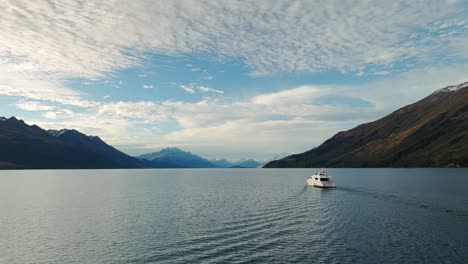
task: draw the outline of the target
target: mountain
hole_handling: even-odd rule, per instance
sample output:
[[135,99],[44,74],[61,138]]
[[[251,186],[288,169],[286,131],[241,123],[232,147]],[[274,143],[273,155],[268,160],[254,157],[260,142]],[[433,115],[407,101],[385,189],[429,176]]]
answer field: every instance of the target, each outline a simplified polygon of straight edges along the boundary
[[449,86],[441,89],[413,104],[404,107],[376,121],[360,125],[350,130],[338,133],[319,146],[301,154],[292,155],[266,164],[264,168],[309,167],[448,167],[455,166],[468,167],[468,82],[459,85]]
[[150,166],[156,168],[213,168],[218,167],[206,159],[191,153],[182,150],[177,148],[166,148],[156,152],[141,155],[137,157],[137,158],[149,161]]
[[30,126],[23,121],[12,117],[7,119],[3,117],[0,121],[0,169],[80,169],[103,168],[140,168],[146,166],[143,162],[135,158],[129,156],[108,145],[98,137],[88,136],[75,130],[52,130],[46,131],[35,125]]
[[235,162],[231,162],[225,159],[218,159],[208,160],[192,153],[176,148],[166,148],[157,152],[149,153],[138,156],[137,158],[148,161],[151,167],[158,168],[257,168],[263,164],[252,159],[242,160]]
[[234,163],[231,167],[238,168],[256,168],[264,164],[252,159],[248,159],[246,160],[242,160]]
[[233,166],[234,164],[231,162],[225,159],[214,159],[209,161],[217,167],[222,168],[229,168]]
[[215,160],[210,160],[211,163],[220,168],[256,168],[264,164],[266,163],[259,162],[255,160],[251,159],[245,159],[234,162],[231,162],[225,159],[213,159]]

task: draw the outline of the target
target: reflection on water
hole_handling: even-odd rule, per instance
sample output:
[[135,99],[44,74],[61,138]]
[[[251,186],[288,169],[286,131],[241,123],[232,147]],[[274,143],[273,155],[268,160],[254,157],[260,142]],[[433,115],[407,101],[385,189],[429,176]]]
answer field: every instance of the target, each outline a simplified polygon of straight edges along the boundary
[[[313,170],[286,170],[256,169],[248,170],[108,170],[72,171],[0,171],[0,223],[2,231],[0,238],[0,263],[169,263],[232,262],[236,263],[309,262],[327,263],[426,262],[464,263],[468,256],[468,193],[468,170],[386,169],[329,169],[339,187],[335,189],[322,189],[305,186],[305,179]],[[448,180],[455,185],[439,187]]]

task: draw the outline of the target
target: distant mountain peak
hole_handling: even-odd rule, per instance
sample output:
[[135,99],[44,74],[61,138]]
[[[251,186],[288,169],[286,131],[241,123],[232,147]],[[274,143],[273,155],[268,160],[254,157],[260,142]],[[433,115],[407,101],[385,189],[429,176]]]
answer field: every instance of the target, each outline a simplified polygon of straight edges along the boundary
[[2,117],[2,121],[5,122],[12,124],[16,126],[28,126],[23,120],[19,119],[18,119],[14,116],[12,116],[9,118]]
[[156,152],[149,153],[138,156],[137,158],[143,159],[149,161],[153,167],[162,168],[212,168],[216,166],[204,158],[187,151],[182,150],[178,148],[168,147]]
[[62,129],[58,130],[50,129],[46,131],[46,132],[55,137],[58,137],[67,132],[71,130],[67,129]]
[[162,155],[173,154],[178,154],[195,155],[188,151],[185,151],[181,149],[174,147],[166,147],[164,148],[163,148],[158,151],[156,151],[140,155],[139,158],[145,158],[154,157]]
[[165,151],[171,151],[178,152],[191,153],[188,151],[186,151],[179,148],[173,147],[167,147],[162,149],[161,148],[160,152]]
[[96,140],[103,141],[97,136],[87,135],[78,131],[74,129],[62,129],[58,130],[50,129],[46,131],[49,134],[55,137],[60,137],[64,135],[70,135],[83,136],[87,137],[92,140]]
[[233,164],[233,163],[223,158],[214,158],[216,159],[211,159],[210,162],[216,166],[222,168],[228,168],[234,165]]
[[5,117],[0,117],[0,121],[6,121],[8,119]]
[[468,82],[465,82],[457,85],[453,85],[442,88],[434,92],[433,94],[442,93],[454,92],[468,87]]
[[259,162],[253,159],[243,159],[245,160],[240,160],[234,163],[233,165],[237,167],[250,168],[255,168],[260,166],[264,164],[264,162]]
[[5,121],[20,122],[24,123],[24,121],[20,119],[18,119],[14,116],[9,117],[11,118],[7,118],[3,117]]

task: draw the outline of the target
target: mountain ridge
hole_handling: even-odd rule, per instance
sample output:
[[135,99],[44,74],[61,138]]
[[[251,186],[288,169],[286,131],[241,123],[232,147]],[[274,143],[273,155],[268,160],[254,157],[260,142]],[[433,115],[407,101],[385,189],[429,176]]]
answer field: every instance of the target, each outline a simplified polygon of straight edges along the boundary
[[468,136],[464,136],[468,130],[468,81],[461,84],[445,87],[414,103],[403,107],[377,120],[359,125],[355,128],[337,133],[319,146],[300,154],[291,155],[279,160],[269,162],[263,167],[267,168],[298,167],[427,167],[468,166]]
[[154,168],[216,168],[216,166],[206,159],[187,151],[182,150],[177,148],[173,148],[169,147],[156,152],[153,152],[137,156],[137,158],[147,160],[149,165]]
[[209,160],[191,152],[172,147],[168,147],[155,152],[148,153],[137,156],[137,158],[143,159],[149,161],[152,167],[157,168],[233,168],[231,167],[240,168],[255,168],[265,164],[252,159],[243,159],[235,162],[231,162],[223,158],[221,159],[215,159]]
[[0,144],[2,147],[0,150],[0,169],[100,169],[123,168],[142,168],[146,166],[143,162],[138,159],[131,157],[109,145],[103,141],[98,137],[92,136],[88,136],[76,130],[63,129],[61,133],[54,133],[53,130],[45,130],[36,125],[28,125],[22,120],[13,117],[7,118],[0,118]]

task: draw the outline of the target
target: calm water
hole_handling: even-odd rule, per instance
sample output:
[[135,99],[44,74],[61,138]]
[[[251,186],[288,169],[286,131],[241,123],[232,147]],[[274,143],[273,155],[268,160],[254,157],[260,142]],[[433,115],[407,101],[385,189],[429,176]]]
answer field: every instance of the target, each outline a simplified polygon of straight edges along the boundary
[[109,170],[59,171],[0,171],[0,263],[214,263],[229,262],[238,263],[313,262],[334,263],[353,262],[360,263],[417,262],[465,263],[468,259],[468,169],[329,169],[339,187],[333,191],[305,187],[305,180],[314,170],[299,169],[283,170],[266,169],[214,170]]

